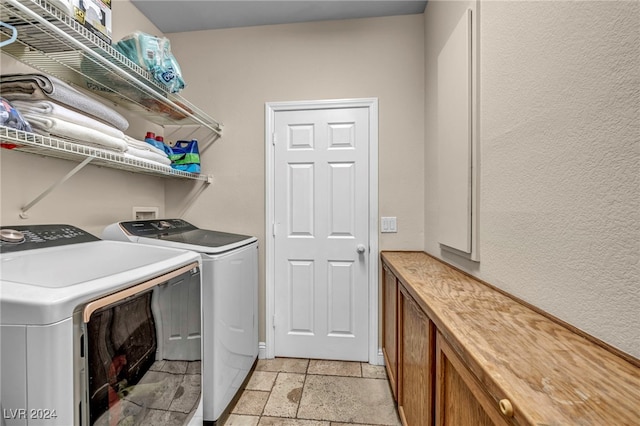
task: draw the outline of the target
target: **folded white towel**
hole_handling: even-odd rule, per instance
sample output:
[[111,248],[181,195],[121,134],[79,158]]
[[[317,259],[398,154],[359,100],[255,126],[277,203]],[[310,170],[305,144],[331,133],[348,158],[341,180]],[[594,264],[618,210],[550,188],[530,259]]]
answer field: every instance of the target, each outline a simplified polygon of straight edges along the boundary
[[145,150],[153,152],[161,156],[169,158],[165,151],[161,150],[150,144],[146,142],[139,140],[133,138],[127,135],[125,135],[124,139],[128,145],[137,148],[141,150]]
[[63,120],[96,130],[119,139],[124,139],[124,133],[120,130],[114,127],[61,105],[54,102],[43,100],[14,100],[11,104],[22,113],[27,113],[58,118]]
[[128,151],[124,153],[125,157],[130,159],[132,160],[136,160],[141,162],[150,164],[156,166],[158,166],[172,170],[170,166],[159,161],[155,161],[151,159],[140,157],[136,155],[131,153],[131,151]]
[[25,113],[23,115],[32,126],[35,132],[47,136],[59,136],[74,139],[75,142],[82,145],[96,146],[109,149],[120,152],[126,151],[127,145],[124,139],[119,139],[96,130],[92,129],[54,117],[37,114]]
[[170,167],[171,161],[166,155],[161,155],[155,152],[148,150],[136,148],[136,147],[129,145],[127,149],[126,154],[142,159],[150,160]]

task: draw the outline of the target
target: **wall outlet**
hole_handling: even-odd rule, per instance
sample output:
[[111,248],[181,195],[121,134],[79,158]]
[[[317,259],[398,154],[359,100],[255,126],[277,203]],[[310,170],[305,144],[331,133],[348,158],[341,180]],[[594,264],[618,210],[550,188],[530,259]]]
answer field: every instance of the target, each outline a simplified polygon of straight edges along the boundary
[[133,220],[148,220],[157,219],[159,210],[158,207],[133,207]]
[[381,217],[381,232],[384,233],[397,233],[397,218],[395,217]]

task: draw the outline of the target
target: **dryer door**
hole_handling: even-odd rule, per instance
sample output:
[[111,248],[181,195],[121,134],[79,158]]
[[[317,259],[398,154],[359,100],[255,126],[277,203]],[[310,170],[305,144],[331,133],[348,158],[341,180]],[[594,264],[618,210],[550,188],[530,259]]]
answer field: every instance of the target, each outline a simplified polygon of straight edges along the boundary
[[198,264],[194,263],[172,272],[97,300],[86,305],[83,314],[85,337],[85,371],[87,371],[85,405],[88,409],[87,423],[91,425],[103,425],[120,424],[125,421],[129,424],[160,424],[164,420],[153,417],[160,413],[188,421],[190,415],[184,415],[197,409],[201,391],[201,367],[200,272]]

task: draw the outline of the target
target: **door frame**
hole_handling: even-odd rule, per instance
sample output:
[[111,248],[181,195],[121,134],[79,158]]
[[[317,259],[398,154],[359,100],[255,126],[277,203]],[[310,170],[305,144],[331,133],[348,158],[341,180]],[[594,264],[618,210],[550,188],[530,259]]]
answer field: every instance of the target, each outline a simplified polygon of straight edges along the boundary
[[265,240],[266,245],[265,258],[265,310],[266,338],[265,347],[260,349],[260,354],[267,358],[275,358],[275,338],[274,325],[275,303],[275,258],[274,254],[275,240],[273,233],[275,218],[274,160],[275,152],[273,138],[275,123],[275,114],[280,111],[310,110],[319,109],[367,108],[369,113],[369,213],[368,217],[369,241],[369,290],[369,317],[368,356],[370,364],[379,365],[383,364],[379,340],[379,330],[378,311],[379,307],[378,276],[379,261],[378,252],[378,98],[357,98],[349,99],[280,102],[266,102],[265,107]]

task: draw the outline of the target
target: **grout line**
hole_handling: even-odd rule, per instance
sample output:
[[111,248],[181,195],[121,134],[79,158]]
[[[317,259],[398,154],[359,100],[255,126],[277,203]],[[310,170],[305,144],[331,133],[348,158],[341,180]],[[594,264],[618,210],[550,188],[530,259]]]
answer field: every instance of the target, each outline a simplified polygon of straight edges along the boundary
[[375,379],[377,378],[369,377],[365,377],[361,375],[359,376],[350,375],[336,374],[326,374],[310,373],[309,376],[318,376],[333,377],[352,378],[359,379],[357,378],[370,379]]
[[274,380],[272,384],[271,388],[268,392],[268,395],[265,402],[263,407],[259,415],[258,424],[260,420],[264,414],[264,410],[265,410],[267,406],[273,391],[276,383],[281,372],[279,371],[278,371]]
[[[269,391],[269,398],[270,396],[272,391],[274,390],[275,386],[275,385],[280,374],[280,372],[277,372],[272,384]],[[268,401],[268,398],[267,399]],[[266,404],[265,405],[266,407]]]
[[305,374],[304,377],[301,393],[300,391],[300,400],[298,401],[295,415],[294,419],[298,419],[298,414],[300,407],[306,384],[307,380],[307,374]]

